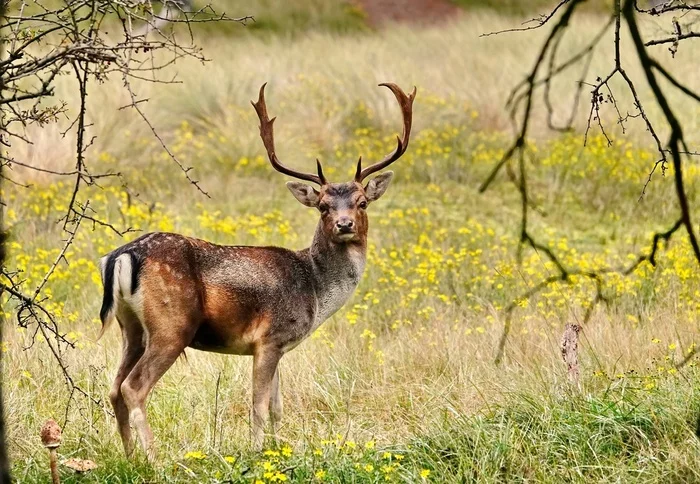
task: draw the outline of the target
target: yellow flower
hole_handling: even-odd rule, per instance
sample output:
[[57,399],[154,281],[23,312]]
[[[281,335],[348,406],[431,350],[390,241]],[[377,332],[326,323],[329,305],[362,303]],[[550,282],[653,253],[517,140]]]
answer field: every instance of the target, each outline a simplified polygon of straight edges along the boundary
[[232,456],[225,456],[224,459],[227,463],[232,464],[236,462],[236,458]]
[[371,472],[375,469],[374,468],[372,464],[366,464],[364,467],[365,471],[370,472]]
[[284,457],[289,457],[292,455],[293,451],[293,450],[290,446],[286,445],[283,448],[282,446],[281,452]]
[[425,479],[426,478],[430,475],[430,470],[426,469],[422,469],[420,472],[420,474],[421,478]]
[[269,478],[271,482],[283,482],[288,480],[287,476],[284,474],[280,472],[276,472],[273,476]]
[[326,471],[321,469],[321,470],[316,471],[315,476],[317,479],[322,480],[326,477],[327,474]]
[[366,328],[360,336],[362,338],[376,339],[376,334],[371,331],[372,330],[367,329]]
[[369,441],[364,444],[365,449],[366,449],[370,450],[375,448],[375,442],[373,441]]
[[185,454],[184,457],[186,459],[202,460],[206,458],[207,456],[206,454],[200,451],[190,451]]

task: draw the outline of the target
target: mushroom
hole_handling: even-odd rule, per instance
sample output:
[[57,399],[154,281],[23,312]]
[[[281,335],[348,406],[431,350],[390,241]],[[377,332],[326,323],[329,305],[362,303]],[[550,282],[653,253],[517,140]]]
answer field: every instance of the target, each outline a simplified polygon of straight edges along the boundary
[[44,446],[49,450],[51,475],[53,484],[60,484],[60,480],[58,472],[57,461],[57,449],[60,445],[61,441],[61,429],[57,423],[53,419],[49,419],[43,426],[41,430],[41,439]]
[[71,458],[67,460],[61,464],[73,470],[77,473],[85,473],[95,469],[98,467],[96,463],[90,460],[84,459],[75,458]]

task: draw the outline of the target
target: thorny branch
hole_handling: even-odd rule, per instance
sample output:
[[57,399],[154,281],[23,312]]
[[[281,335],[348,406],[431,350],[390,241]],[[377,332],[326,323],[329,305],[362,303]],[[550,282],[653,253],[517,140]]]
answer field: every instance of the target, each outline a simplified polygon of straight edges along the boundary
[[62,262],[67,263],[66,253],[73,242],[88,207],[84,206],[72,223],[71,228],[66,230],[68,237],[54,262],[47,271],[42,280],[36,287],[32,296],[28,296],[21,291],[21,281],[17,279],[17,274],[11,274],[4,267],[1,273],[6,282],[0,282],[0,295],[5,292],[17,303],[16,310],[17,324],[23,328],[33,327],[33,335],[29,348],[33,346],[37,335],[41,336],[60,368],[70,393],[70,399],[76,393],[80,394],[99,406],[103,406],[102,401],[93,397],[76,384],[62,356],[63,347],[75,348],[73,344],[60,329],[58,319],[44,303],[47,299],[42,297],[42,291],[56,268]]
[[[687,14],[692,11],[700,11],[700,6],[677,0],[672,0],[654,8],[645,9],[639,6],[637,0],[615,0],[610,22],[580,51],[566,61],[558,61],[558,48],[577,7],[586,0],[561,0],[551,12],[536,19],[536,25],[524,28],[508,29],[494,34],[539,28],[552,24],[529,74],[513,89],[506,104],[516,131],[514,140],[479,188],[482,192],[488,189],[503,168],[518,174],[508,176],[515,184],[521,196],[520,242],[518,248],[518,259],[528,247],[543,255],[554,266],[556,273],[535,285],[512,301],[505,309],[505,320],[495,359],[496,363],[502,362],[511,326],[512,316],[520,301],[532,297],[552,285],[562,282],[571,283],[577,277],[594,281],[596,289],[591,305],[586,309],[583,323],[588,322],[596,305],[606,300],[603,290],[605,275],[613,273],[628,276],[645,261],[654,266],[662,242],[668,242],[681,228],[686,233],[696,260],[700,265],[700,247],[693,226],[683,176],[683,159],[698,153],[687,147],[682,127],[666,98],[666,92],[658,82],[657,75],[664,77],[671,85],[695,101],[700,102],[700,94],[694,92],[672,76],[647,50],[652,46],[672,43],[671,54],[675,55],[681,41],[700,36],[694,31],[683,32],[675,16],[672,21],[675,35],[667,38],[643,40],[638,24],[640,15],[661,15],[668,12]],[[549,95],[551,82],[570,66],[584,63],[583,75],[578,84],[572,112],[575,113],[581,86],[586,85],[591,88],[590,105],[583,144],[594,123],[610,145],[612,141],[605,127],[600,113],[605,104],[611,105],[624,134],[627,122],[635,118],[641,118],[659,154],[659,159],[650,169],[648,180],[642,188],[643,197],[657,167],[665,174],[669,160],[672,164],[680,218],[667,231],[654,234],[650,251],[639,255],[632,265],[625,267],[606,267],[593,271],[568,269],[554,252],[535,238],[528,224],[528,217],[531,206],[527,182],[528,130],[535,105],[536,91],[542,88],[550,128],[557,129],[553,122],[553,109]],[[613,23],[614,65],[606,75],[599,75],[593,84],[585,81],[589,59]],[[637,82],[646,82],[652,93],[652,100],[662,111],[664,120],[652,122],[638,94]],[[632,111],[624,114],[609,82],[617,75],[622,79],[633,99]],[[628,28],[637,59],[623,60],[621,53],[621,29],[623,24]],[[644,75],[643,79],[633,80],[625,69],[626,62],[640,62]],[[657,134],[662,131],[669,131],[669,139],[664,143]],[[565,127],[570,127],[573,116]]]
[[[0,173],[3,179],[13,181],[6,173],[16,166],[28,171],[71,180],[70,200],[62,217],[58,220],[66,237],[58,255],[37,286],[30,289],[22,278],[23,268],[0,267],[0,295],[14,308],[19,326],[30,329],[29,350],[39,338],[47,346],[61,370],[70,393],[69,404],[75,394],[82,395],[95,404],[103,405],[77,384],[64,358],[64,349],[75,347],[62,330],[61,319],[54,311],[46,294],[46,287],[58,266],[69,263],[66,256],[78,233],[87,225],[106,227],[120,235],[134,231],[131,227],[121,229],[103,219],[103,214],[96,213],[80,189],[115,176],[127,190],[126,181],[118,171],[92,172],[89,167],[87,152],[94,141],[89,132],[88,105],[88,83],[100,84],[112,76],[118,76],[133,101],[128,107],[135,109],[190,183],[199,191],[206,194],[190,174],[191,169],[179,162],[139,106],[131,84],[135,80],[166,84],[174,82],[158,74],[184,57],[205,61],[200,49],[194,44],[191,23],[232,21],[244,24],[253,17],[230,18],[216,12],[208,5],[194,11],[187,0],[165,1],[163,7],[178,5],[178,11],[164,10],[156,14],[150,0],[77,0],[47,5],[37,0],[21,0],[0,22],[0,34],[5,40],[0,62],[0,106],[3,110],[0,126]],[[61,100],[52,102],[56,80],[67,75],[75,79],[79,102],[76,115],[63,135],[73,130],[75,137],[75,170],[56,170],[14,159],[9,151],[15,143],[31,143],[30,126],[42,127],[68,117],[71,106]],[[181,42],[171,24],[183,24],[189,35],[189,42]],[[5,200],[0,200],[0,208],[7,206]]]

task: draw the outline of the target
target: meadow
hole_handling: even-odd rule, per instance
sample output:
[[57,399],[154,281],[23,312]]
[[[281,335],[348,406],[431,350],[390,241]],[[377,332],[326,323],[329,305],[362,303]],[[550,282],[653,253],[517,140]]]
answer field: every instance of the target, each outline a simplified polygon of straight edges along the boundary
[[[595,295],[595,286],[582,278],[555,285],[529,299],[517,298],[556,269],[543,255],[527,249],[517,261],[520,200],[514,185],[504,175],[483,195],[477,190],[512,138],[503,105],[510,89],[530,67],[540,32],[480,38],[479,34],[514,25],[516,17],[486,9],[471,9],[447,24],[419,28],[406,25],[369,28],[359,9],[316,0],[317,8],[305,10],[293,1],[289,10],[250,12],[254,2],[243,2],[232,15],[256,14],[257,26],[202,27],[199,43],[210,62],[183,61],[174,67],[179,84],[138,84],[145,111],[173,152],[190,167],[210,199],[190,185],[134,111],[117,109],[129,103],[118,78],[90,87],[90,131],[96,138],[87,155],[92,170],[118,169],[127,185],[116,179],[82,190],[81,195],[100,216],[122,229],[136,229],[123,237],[87,221],[47,284],[48,303],[74,347],[62,355],[76,383],[103,405],[70,394],[45,342],[34,339],[32,328],[18,328],[12,307],[4,303],[3,377],[9,444],[15,478],[21,482],[48,481],[48,457],[37,435],[45,419],[55,418],[65,427],[60,456],[93,459],[100,467],[82,476],[63,468],[64,482],[700,482],[700,439],[695,435],[700,406],[700,371],[693,355],[700,340],[700,273],[686,237],[678,233],[659,254],[656,268],[644,263],[631,276],[605,275],[603,289],[609,303],[598,305],[581,333],[581,387],[570,387],[558,345],[566,323],[580,323]],[[125,459],[107,397],[120,355],[120,333],[114,327],[97,343],[102,290],[97,263],[101,256],[146,231],[172,231],[224,244],[280,245],[298,250],[309,245],[319,215],[296,202],[265,158],[255,114],[249,102],[264,81],[280,157],[293,167],[309,170],[318,156],[332,181],[351,178],[358,156],[377,161],[393,148],[401,117],[389,92],[376,84],[387,81],[418,88],[412,141],[406,155],[394,165],[395,179],[384,198],[371,206],[368,265],[359,288],[347,305],[280,362],[285,412],[279,443],[270,439],[263,454],[250,449],[251,358],[188,351],[158,383],[147,406],[158,449],[158,464],[150,465],[141,453],[132,461]],[[642,188],[657,157],[640,123],[624,134],[614,126],[615,112],[602,113],[611,124],[612,146],[596,131],[583,146],[584,113],[571,134],[549,133],[541,111],[532,126],[530,184],[539,211],[532,216],[533,232],[573,270],[625,265],[650,248],[653,232],[670,227],[678,214],[671,173],[655,175],[642,198]],[[23,288],[30,293],[58,256],[65,235],[56,221],[65,211],[72,192],[69,181],[16,168],[13,174],[30,188],[5,183],[6,219],[11,229],[8,267],[22,270]],[[33,145],[14,145],[14,157],[58,171],[72,168],[75,139],[60,136],[68,120],[32,132]],[[672,59],[659,48],[664,64],[697,89],[698,44],[688,43]],[[592,10],[576,21],[561,49],[573,50],[601,25],[601,15]],[[700,108],[674,96],[691,143],[700,143]],[[503,363],[493,363],[504,324],[504,307],[518,301]],[[562,106],[571,101],[575,71],[554,84],[554,100]],[[697,207],[700,167],[688,164],[686,175],[690,204]],[[591,76],[610,70],[611,41],[593,58]],[[55,97],[74,100],[74,85],[62,80]],[[663,32],[665,23],[645,25],[650,33]]]

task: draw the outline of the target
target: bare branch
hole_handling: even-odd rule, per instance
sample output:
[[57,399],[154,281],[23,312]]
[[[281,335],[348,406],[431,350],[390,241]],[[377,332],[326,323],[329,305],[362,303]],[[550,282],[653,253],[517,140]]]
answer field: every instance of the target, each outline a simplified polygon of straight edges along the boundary
[[[5,41],[5,50],[0,58],[0,105],[3,109],[0,136],[3,152],[0,156],[0,168],[19,168],[55,176],[73,178],[66,211],[59,220],[66,236],[56,257],[35,287],[29,289],[21,278],[21,268],[0,268],[0,292],[9,296],[9,304],[14,307],[19,325],[31,329],[28,348],[34,345],[37,337],[43,337],[61,370],[70,391],[69,403],[75,394],[79,394],[102,406],[102,402],[94,399],[76,384],[63,358],[63,350],[74,346],[61,331],[61,322],[46,303],[47,288],[59,265],[68,262],[69,249],[85,226],[108,228],[120,236],[137,230],[131,227],[123,228],[110,223],[106,215],[95,212],[83,189],[88,186],[100,187],[99,180],[117,176],[129,194],[127,183],[120,172],[93,173],[89,166],[89,150],[96,137],[89,135],[88,83],[100,84],[114,74],[119,75],[131,99],[130,107],[134,108],[149,127],[153,135],[194,187],[206,195],[189,171],[174,155],[141,108],[130,83],[135,79],[164,84],[178,82],[159,73],[184,57],[207,61],[195,44],[179,42],[176,35],[164,31],[168,26],[176,24],[186,25],[193,40],[191,25],[206,22],[233,21],[243,25],[253,17],[230,18],[207,5],[197,9],[185,8],[155,16],[142,0],[75,0],[46,5],[39,2],[30,3],[22,1],[0,23],[0,31]],[[61,101],[51,104],[45,101],[55,94],[54,86],[60,76],[69,76],[76,81],[79,104],[63,135],[75,133],[75,167],[71,170],[55,170],[16,160],[10,153],[14,143],[32,143],[29,126],[39,127],[68,118],[68,105]],[[106,21],[112,24],[113,19],[121,23],[120,39],[105,32]],[[134,35],[140,26],[144,26],[158,38],[149,42],[146,35]],[[163,7],[171,7],[172,1],[166,1]],[[2,173],[3,178],[15,182]]]
[[[658,165],[665,174],[668,158],[673,162],[676,192],[680,213],[679,219],[668,231],[655,233],[650,252],[640,254],[631,266],[615,268],[606,267],[593,271],[581,271],[568,269],[547,246],[538,242],[528,228],[529,199],[526,158],[528,129],[534,108],[534,92],[542,86],[549,127],[556,130],[561,129],[553,123],[554,107],[550,98],[551,81],[559,72],[585,59],[584,73],[587,69],[593,50],[607,30],[607,26],[593,38],[586,48],[579,52],[568,61],[558,65],[556,60],[558,48],[579,1],[560,1],[549,15],[541,17],[541,23],[532,27],[511,29],[502,32],[528,30],[549,23],[554,23],[538,53],[533,67],[525,78],[512,91],[507,103],[516,132],[513,142],[479,188],[483,192],[493,183],[499,171],[517,158],[517,175],[509,175],[520,193],[521,207],[520,240],[518,251],[519,261],[526,246],[542,254],[555,266],[557,273],[543,280],[518,297],[506,307],[504,329],[497,349],[496,362],[502,361],[514,311],[518,302],[531,297],[553,284],[560,282],[570,283],[572,276],[580,276],[595,282],[596,294],[586,311],[584,323],[590,318],[596,304],[604,300],[604,275],[614,273],[625,276],[631,274],[641,263],[648,262],[655,267],[660,241],[667,241],[682,227],[686,232],[698,264],[700,264],[700,248],[693,227],[684,184],[682,156],[692,156],[698,152],[687,149],[681,126],[657,80],[656,73],[661,74],[675,88],[696,101],[700,101],[700,95],[692,91],[674,77],[647,53],[647,46],[673,42],[675,51],[680,41],[698,36],[692,32],[683,33],[678,21],[674,20],[676,34],[673,38],[644,42],[639,31],[636,14],[655,15],[662,12],[700,10],[700,7],[684,4],[667,4],[655,10],[643,10],[638,7],[635,0],[615,1],[613,44],[615,53],[613,66],[605,76],[598,76],[595,83],[579,82],[578,89],[574,94],[577,101],[582,84],[591,86],[591,98],[584,138],[584,146],[591,126],[596,124],[610,146],[612,141],[605,127],[601,113],[604,105],[611,105],[624,135],[627,121],[638,117],[642,119],[650,136],[657,148],[660,158],[652,167],[648,178],[642,189],[642,197]],[[642,66],[645,80],[651,89],[654,101],[663,113],[670,135],[668,143],[662,142],[638,95],[636,84],[625,69],[621,55],[621,28],[624,21],[629,30],[637,57]],[[621,77],[633,99],[633,111],[624,114],[610,83],[617,75]],[[546,58],[547,72],[543,77],[539,73]],[[556,14],[561,8],[562,14],[556,19]]]

